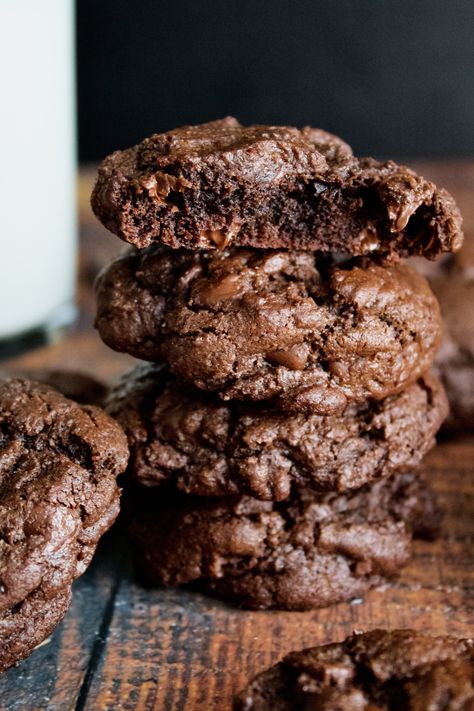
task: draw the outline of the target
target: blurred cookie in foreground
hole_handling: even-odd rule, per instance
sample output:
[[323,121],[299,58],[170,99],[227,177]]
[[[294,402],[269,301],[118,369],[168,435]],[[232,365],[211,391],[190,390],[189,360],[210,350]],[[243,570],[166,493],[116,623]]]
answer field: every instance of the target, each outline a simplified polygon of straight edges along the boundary
[[359,596],[397,574],[410,557],[412,538],[417,536],[432,539],[437,535],[441,516],[433,493],[420,473],[395,474],[392,478],[343,494],[316,494],[307,489],[297,490],[284,502],[262,502],[250,497],[208,498],[143,489],[138,493],[130,529],[139,573],[146,582],[157,585],[175,586],[192,583],[247,608],[301,610],[327,606]]
[[119,512],[120,491],[116,478],[127,467],[128,451],[125,436],[119,425],[97,407],[81,406],[46,385],[20,378],[0,379],[0,672],[25,657],[52,632],[68,608],[71,596],[71,585],[87,568],[100,538],[113,523]]
[[341,643],[334,643],[290,653],[280,662],[257,676],[234,700],[233,711],[303,711],[311,709],[323,711],[471,711],[474,707],[474,651],[473,640],[442,636],[434,637],[409,629],[387,631],[378,629],[369,632],[354,634]]

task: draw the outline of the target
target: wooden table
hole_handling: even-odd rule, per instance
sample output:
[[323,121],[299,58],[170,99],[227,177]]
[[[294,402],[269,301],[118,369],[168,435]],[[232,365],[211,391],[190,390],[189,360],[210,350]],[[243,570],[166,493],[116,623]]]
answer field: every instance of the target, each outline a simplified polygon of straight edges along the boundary
[[[114,531],[104,539],[89,571],[75,584],[72,606],[59,628],[26,662],[0,677],[0,708],[10,711],[65,710],[184,710],[217,711],[229,709],[232,696],[251,677],[290,650],[342,639],[354,629],[409,626],[433,633],[473,634],[473,557],[470,545],[473,528],[474,499],[473,495],[474,437],[441,443],[425,462],[446,511],[443,536],[436,543],[416,542],[414,557],[396,583],[371,591],[366,598],[307,613],[269,612],[246,612],[201,595],[182,590],[146,590],[134,581],[126,543]],[[6,364],[21,367],[58,366],[92,372],[111,381],[133,361],[106,348],[92,329],[94,303],[91,285],[95,273],[124,246],[95,222],[87,205],[93,173],[83,170],[79,182],[79,196],[81,236],[79,293],[80,317],[74,330],[60,343],[29,353]],[[421,172],[452,191],[463,210],[468,238],[474,235],[474,161],[417,164]]]

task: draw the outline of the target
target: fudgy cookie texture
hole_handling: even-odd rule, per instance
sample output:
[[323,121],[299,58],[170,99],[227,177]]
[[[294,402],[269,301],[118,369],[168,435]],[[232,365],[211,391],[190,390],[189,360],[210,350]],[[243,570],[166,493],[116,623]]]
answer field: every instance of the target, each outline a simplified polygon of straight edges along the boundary
[[[0,381],[0,669],[4,669],[28,654],[39,641],[44,629],[47,635],[66,610],[71,583],[87,569],[99,539],[118,515],[120,492],[116,478],[126,467],[128,456],[126,437],[118,424],[101,410],[93,406],[80,406],[48,386],[18,378]],[[31,615],[41,621],[41,626],[31,625]]]
[[474,430],[474,240],[467,242],[459,254],[453,255],[444,260],[430,277],[430,281],[440,303],[444,320],[444,335],[441,347],[436,357],[436,368],[445,386],[450,404],[450,413],[445,425],[445,431]]
[[143,493],[143,505],[138,505],[129,529],[136,549],[137,568],[148,583],[170,586],[191,583],[250,608],[308,609],[325,606],[363,594],[371,587],[394,575],[409,559],[412,535],[420,534],[431,537],[438,531],[439,515],[432,493],[419,473],[395,475],[389,479],[346,494],[316,494],[307,489],[296,491],[283,503],[263,502],[250,497],[215,499],[178,494]]
[[434,637],[409,629],[387,631],[377,629],[366,633],[352,635],[344,641],[291,653],[280,662],[256,677],[234,701],[234,711],[306,711],[310,709],[321,711],[471,711],[474,707],[474,653],[473,640],[450,637]]
[[443,252],[457,249],[462,241],[460,214],[451,196],[409,169],[390,161],[382,163],[370,158],[356,158],[342,140],[319,129],[253,125],[245,128],[235,118],[228,118],[201,125],[188,126],[152,136],[131,148],[113,153],[101,165],[92,197],[92,209],[105,226],[124,240],[142,248],[158,241],[174,248],[213,249],[231,243],[242,246],[316,250],[348,253],[352,255],[376,254],[386,257],[419,254],[432,258]]
[[341,490],[358,487],[397,471],[416,466],[435,442],[434,436],[447,413],[447,402],[442,386],[433,376],[425,375],[403,392],[380,401],[348,406],[341,416],[290,415],[271,408],[232,401],[224,403],[215,396],[184,387],[161,366],[146,364],[127,372],[109,398],[105,409],[120,422],[127,435],[131,452],[129,476],[141,484],[152,487],[167,483],[188,493],[210,496],[248,494],[263,500],[284,500],[290,493],[292,485]]
[[438,304],[424,277],[407,265],[379,266],[372,264],[339,266],[310,252],[235,248],[221,252],[177,250],[155,247],[142,251],[135,250],[119,258],[103,271],[97,283],[97,327],[105,343],[144,360],[166,361],[174,373],[201,389],[216,391],[224,399],[259,400],[277,399],[277,408],[323,415],[342,412],[349,402],[383,398],[398,392],[414,381],[431,365],[441,338],[441,319]]

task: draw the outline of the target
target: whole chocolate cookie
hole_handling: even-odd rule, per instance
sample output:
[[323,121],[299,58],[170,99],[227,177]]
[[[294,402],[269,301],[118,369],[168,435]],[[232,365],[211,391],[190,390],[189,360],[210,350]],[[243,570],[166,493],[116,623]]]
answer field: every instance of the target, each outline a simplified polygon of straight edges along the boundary
[[123,426],[128,438],[131,451],[129,472],[131,477],[141,484],[154,487],[167,482],[188,493],[211,496],[219,496],[240,493],[266,500],[283,500],[289,495],[292,485],[341,490],[358,487],[397,471],[416,466],[435,442],[434,436],[447,413],[447,403],[441,384],[428,374],[401,393],[381,401],[348,406],[340,416],[288,415],[274,409],[232,401],[224,404],[216,396],[184,388],[162,366],[140,365],[124,375],[121,382],[111,394],[106,408]]
[[[101,410],[93,406],[80,406],[48,386],[18,378],[0,380],[0,669],[4,669],[25,656],[40,640],[42,628],[47,635],[66,609],[71,584],[87,567],[100,537],[110,526],[118,515],[120,492],[116,480],[127,464],[128,450],[125,436],[119,425]],[[29,624],[31,615],[43,620],[41,626]]]
[[474,707],[474,651],[473,640],[446,636],[434,637],[409,629],[387,631],[377,629],[366,633],[352,635],[344,641],[291,653],[280,662],[256,677],[234,701],[234,711],[301,711],[312,709],[320,711],[469,711]]
[[339,265],[320,260],[312,252],[235,248],[221,252],[196,252],[156,247],[123,255],[104,270],[97,283],[97,326],[103,339],[109,346],[146,360],[166,361],[175,373],[201,389],[217,391],[223,399],[260,400],[278,398],[277,406],[288,411],[325,415],[342,412],[349,402],[383,398],[400,391],[430,367],[441,337],[441,319],[438,304],[425,279],[409,266]]
[[307,609],[325,606],[358,596],[396,573],[409,559],[412,534],[435,535],[440,519],[432,494],[419,474],[398,474],[389,479],[346,494],[317,494],[307,489],[294,491],[284,503],[262,502],[250,497],[211,499],[178,494],[144,493],[142,508],[137,507],[129,530],[136,549],[137,567],[148,583],[170,586],[194,583],[249,608]]
[[381,163],[370,158],[355,159],[348,145],[336,137],[319,129],[253,125],[245,128],[233,117],[201,125],[187,126],[147,138],[136,146],[110,155],[101,165],[92,197],[92,209],[105,226],[121,238],[141,248],[160,242],[175,248],[210,249],[229,245],[345,252],[354,255],[375,254],[384,256],[421,254],[433,259],[439,253],[457,249],[462,241],[461,218],[452,197],[409,169],[391,162]]

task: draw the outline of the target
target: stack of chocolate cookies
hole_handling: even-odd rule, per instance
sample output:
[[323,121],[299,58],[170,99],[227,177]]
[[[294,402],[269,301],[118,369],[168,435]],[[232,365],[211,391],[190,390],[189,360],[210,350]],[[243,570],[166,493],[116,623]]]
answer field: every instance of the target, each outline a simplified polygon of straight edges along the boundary
[[401,259],[416,255],[431,258],[458,249],[462,242],[461,219],[451,196],[403,166],[356,158],[346,143],[322,130],[259,126],[244,127],[230,118],[153,136],[133,148],[112,154],[102,164],[92,198],[93,209],[104,225],[133,246],[104,270],[97,281],[97,327],[106,344],[149,362],[127,373],[109,398],[108,409],[127,432],[131,453],[126,492],[133,505],[131,528],[139,569],[150,582],[167,585],[192,583],[253,608],[306,609],[356,597],[395,574],[408,559],[413,536],[434,536],[439,518],[432,492],[417,468],[446,415],[447,401],[440,381],[428,373],[442,335],[439,306],[426,281]]

